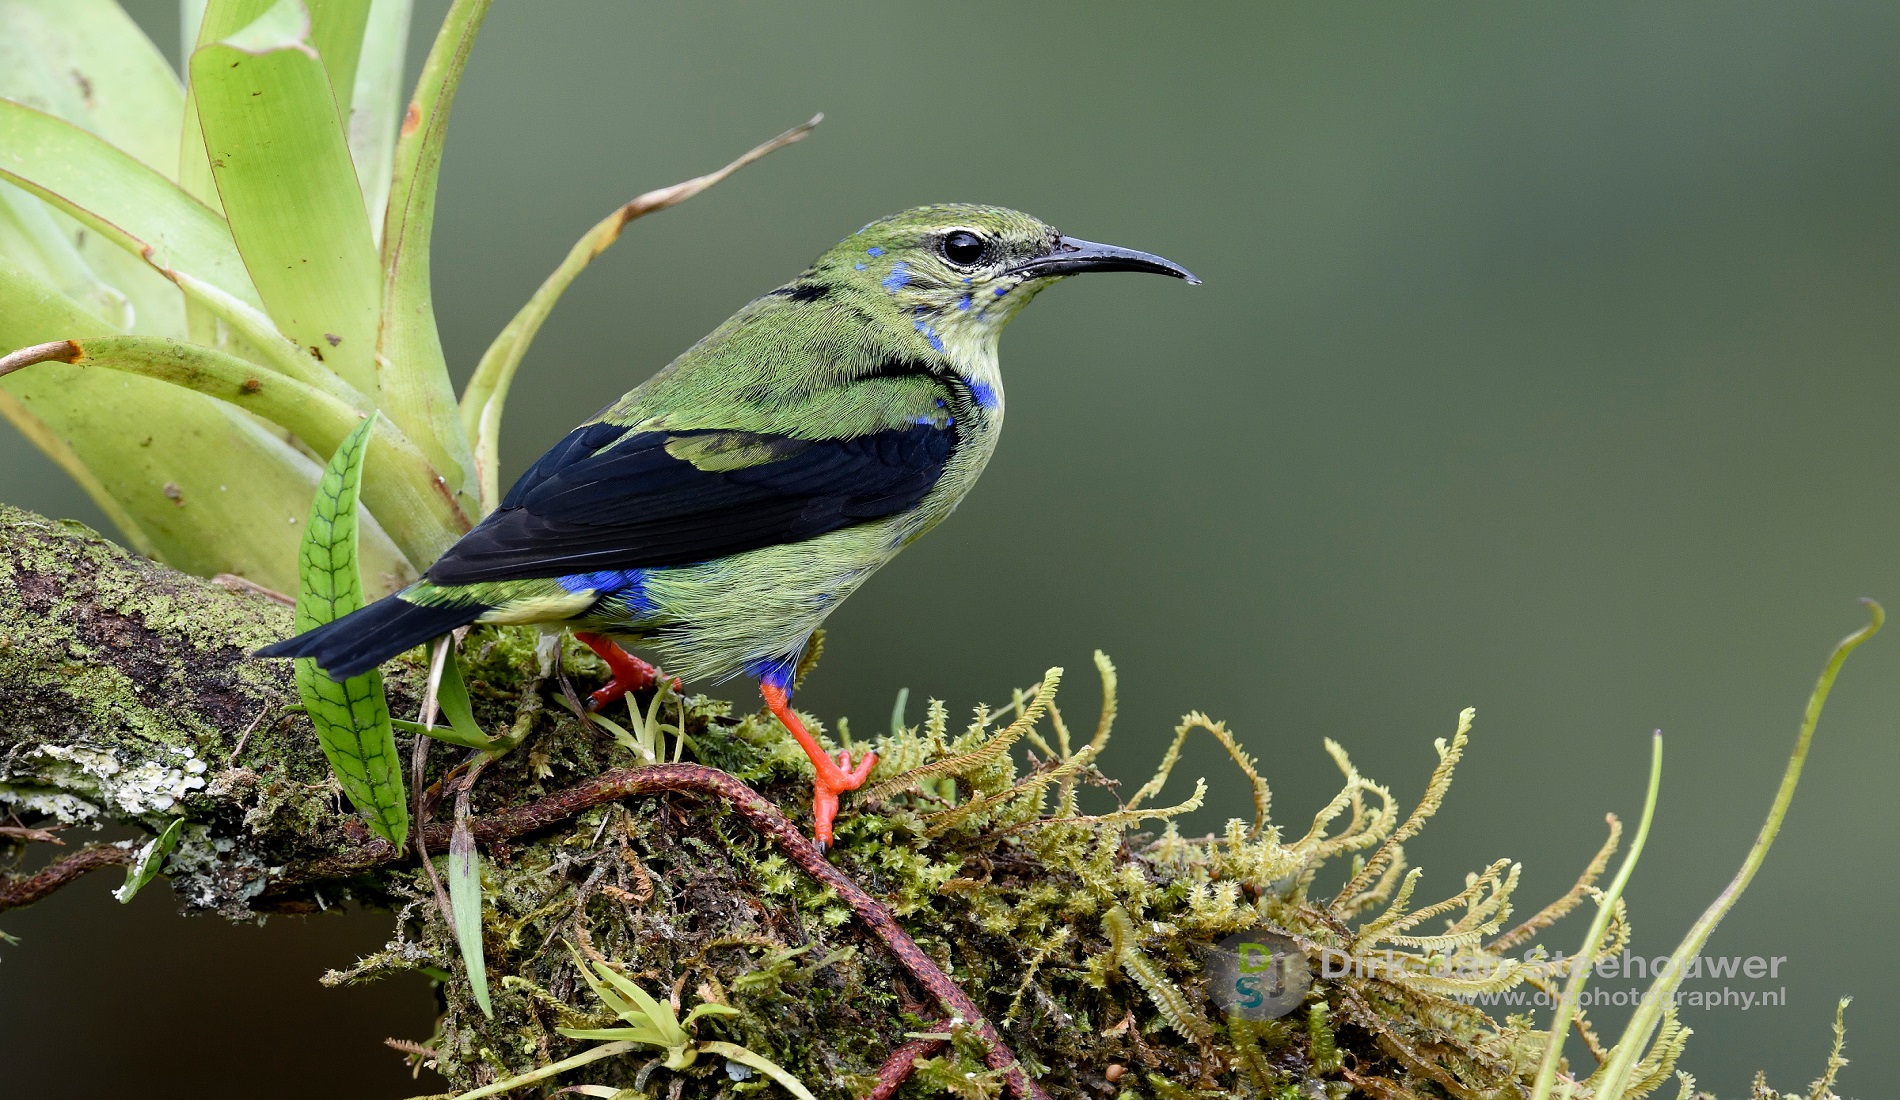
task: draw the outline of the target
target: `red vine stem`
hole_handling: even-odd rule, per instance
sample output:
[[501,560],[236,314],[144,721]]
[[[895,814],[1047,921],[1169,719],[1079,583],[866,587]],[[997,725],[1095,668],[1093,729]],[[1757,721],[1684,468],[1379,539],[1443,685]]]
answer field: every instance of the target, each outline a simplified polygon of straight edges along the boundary
[[910,1075],[919,1059],[934,1057],[948,1044],[943,1039],[916,1039],[902,1045],[895,1049],[882,1065],[877,1075],[877,1085],[863,1100],[889,1100]]

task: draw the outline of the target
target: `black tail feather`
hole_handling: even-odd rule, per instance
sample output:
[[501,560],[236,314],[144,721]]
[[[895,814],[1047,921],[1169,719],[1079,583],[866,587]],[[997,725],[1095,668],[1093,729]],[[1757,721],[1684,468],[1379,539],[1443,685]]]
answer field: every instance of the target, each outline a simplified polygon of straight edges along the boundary
[[331,677],[340,681],[357,676],[404,652],[474,621],[490,608],[480,604],[452,605],[420,605],[392,594],[332,622],[255,651],[259,657],[311,657]]

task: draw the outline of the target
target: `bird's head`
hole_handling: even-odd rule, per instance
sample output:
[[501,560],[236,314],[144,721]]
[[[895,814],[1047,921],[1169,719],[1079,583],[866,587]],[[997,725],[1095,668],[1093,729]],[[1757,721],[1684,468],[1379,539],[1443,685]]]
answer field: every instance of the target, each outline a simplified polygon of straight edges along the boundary
[[1199,283],[1189,271],[1156,255],[1070,238],[1037,219],[1007,208],[947,203],[916,208],[872,222],[825,253],[814,266],[814,272],[836,283],[843,283],[891,309],[932,349],[962,361],[993,359],[999,331],[1030,298],[1062,277],[1089,271],[1136,271],[1167,275]]

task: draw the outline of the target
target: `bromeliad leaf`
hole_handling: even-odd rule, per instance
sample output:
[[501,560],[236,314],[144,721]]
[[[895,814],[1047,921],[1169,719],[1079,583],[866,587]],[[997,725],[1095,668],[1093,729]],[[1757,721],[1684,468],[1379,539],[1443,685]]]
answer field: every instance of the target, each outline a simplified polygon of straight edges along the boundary
[[[378,835],[400,848],[406,841],[409,819],[398,758],[380,674],[375,670],[339,683],[328,676],[310,658],[296,661],[296,682],[325,754],[344,789]],[[364,598],[357,562],[357,498],[373,420],[365,420],[339,447],[327,467],[312,509],[300,556],[295,625],[299,632],[324,624],[363,606]]]
[[[284,335],[366,395],[376,393],[377,377],[372,357],[381,287],[378,259],[326,64],[312,45],[311,15],[300,0],[281,0],[252,23],[224,40],[201,47],[192,57],[191,72],[199,120],[225,214],[266,310]],[[355,37],[360,41],[360,16],[355,21]]]
[[96,136],[64,120],[0,98],[0,175],[53,204],[113,243],[167,274],[172,268],[186,269],[252,305],[258,301],[248,272],[223,219],[153,169]]
[[478,479],[468,441],[461,424],[433,309],[430,256],[436,193],[450,111],[477,34],[493,0],[453,0],[425,63],[398,136],[381,246],[383,302],[376,354],[387,365],[381,376],[379,407],[430,455],[464,513],[479,515]]

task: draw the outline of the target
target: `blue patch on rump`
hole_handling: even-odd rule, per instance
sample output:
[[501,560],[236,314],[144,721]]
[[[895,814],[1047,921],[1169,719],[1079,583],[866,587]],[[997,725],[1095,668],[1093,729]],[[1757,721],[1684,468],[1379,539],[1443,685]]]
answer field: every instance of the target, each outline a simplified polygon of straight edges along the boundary
[[784,691],[789,699],[796,662],[796,656],[749,661],[745,667],[746,674],[757,680],[763,685],[768,685]]
[[996,396],[992,387],[986,383],[973,381],[969,384],[973,399],[979,407],[986,409],[993,408],[996,403]]
[[574,593],[590,591],[621,605],[632,615],[639,617],[651,614],[655,609],[645,591],[648,578],[646,571],[635,569],[600,571],[562,576],[555,579],[564,590]]
[[893,268],[892,272],[882,281],[882,285],[888,290],[894,292],[908,284],[912,280],[907,265],[900,261]]
[[861,262],[854,264],[855,271],[864,271],[867,265]]
[[884,250],[876,246],[872,246],[866,249],[867,254],[873,257],[878,257],[884,254]]

